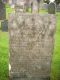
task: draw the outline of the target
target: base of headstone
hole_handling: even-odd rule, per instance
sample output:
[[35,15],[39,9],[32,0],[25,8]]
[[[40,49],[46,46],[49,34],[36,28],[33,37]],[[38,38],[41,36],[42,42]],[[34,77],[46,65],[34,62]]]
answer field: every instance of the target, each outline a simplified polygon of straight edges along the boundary
[[[14,73],[10,73],[13,74],[9,76],[9,80],[50,80],[50,76],[46,76],[34,77],[36,76],[32,77],[31,77],[25,74],[24,75],[19,73],[14,74],[16,73]],[[19,74],[20,74],[20,75],[19,76]]]
[[3,20],[1,23],[1,30],[5,32],[9,31],[8,30],[8,20]]
[[22,78],[18,77],[14,77],[9,79],[10,80],[50,80],[50,78],[49,77],[43,78],[29,78],[31,79],[27,78]]
[[35,76],[30,76],[28,73],[27,76],[24,72],[23,74],[19,73],[14,73],[10,72],[9,79],[10,80],[50,80],[50,75],[48,76],[43,75],[45,76],[41,76],[41,75],[37,77]]

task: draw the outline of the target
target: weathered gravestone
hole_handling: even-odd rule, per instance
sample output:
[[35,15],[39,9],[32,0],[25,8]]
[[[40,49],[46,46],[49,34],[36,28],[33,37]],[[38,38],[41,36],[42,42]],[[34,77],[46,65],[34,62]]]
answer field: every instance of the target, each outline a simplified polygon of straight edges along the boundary
[[1,0],[5,5],[8,1],[9,0]]
[[1,1],[0,3],[0,20],[2,20],[6,19],[6,12],[5,3],[4,5]]
[[59,12],[60,12],[60,4],[56,6],[56,11]]
[[[51,67],[52,57],[54,46],[54,40],[55,24],[55,15],[51,14],[41,15],[42,14],[31,13],[33,14],[27,13],[22,13],[21,15],[20,9],[18,13],[17,11],[16,13],[11,15],[9,19],[9,31],[10,39],[9,37],[10,41],[10,59],[9,57],[10,61],[10,70],[9,72],[10,80],[50,80]],[[16,9],[18,8],[17,6]]]
[[50,4],[44,3],[42,7],[43,10],[48,10],[48,5]]
[[51,2],[48,6],[48,13],[51,14],[55,14],[55,10],[56,6],[54,2]]
[[38,11],[38,5],[37,0],[36,0],[34,1],[33,2],[33,13],[37,13]]
[[8,30],[8,20],[3,20],[1,23],[1,27],[2,31],[7,32]]
[[24,4],[25,4],[24,0],[16,0],[15,3],[16,4],[15,7],[15,11],[18,12],[25,12],[24,8]]

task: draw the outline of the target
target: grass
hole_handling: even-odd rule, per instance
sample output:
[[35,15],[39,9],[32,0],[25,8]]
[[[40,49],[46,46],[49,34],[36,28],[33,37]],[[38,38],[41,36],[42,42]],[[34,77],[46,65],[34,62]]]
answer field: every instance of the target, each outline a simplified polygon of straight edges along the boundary
[[52,70],[52,77],[51,75],[52,80],[60,80],[60,13],[57,13],[56,15],[57,17],[57,21],[56,28],[55,41],[55,45],[53,57]]
[[0,80],[8,80],[8,53],[9,55],[8,50],[8,34],[6,33],[4,33],[0,31]]
[[[9,48],[8,50],[9,46],[9,41],[8,43],[9,39],[8,41],[9,37],[8,39],[8,33],[7,32],[3,32],[0,30],[0,80],[10,80],[8,79],[9,73],[8,69],[9,59],[9,55],[8,57],[9,53]],[[7,14],[6,18],[7,20],[9,15],[13,10],[7,5],[6,4],[7,9],[6,7],[6,13],[7,11],[6,16]],[[0,28],[1,30],[1,21],[0,23]]]
[[[39,12],[40,14],[44,14],[48,13],[47,10],[43,9],[40,9]],[[31,12],[31,8],[29,8],[28,13],[32,13],[34,12]],[[37,11],[37,13],[38,13],[38,12]]]
[[[8,53],[9,55],[9,41],[8,34],[9,33],[5,32],[0,31],[0,80],[8,80],[8,68],[9,58]],[[55,45],[53,57],[53,60],[51,72],[51,80],[60,80],[60,13],[58,13],[56,14],[57,18],[57,24],[56,28],[55,41]],[[8,8],[5,10],[9,13],[5,13],[7,14],[7,20],[9,15],[12,11],[12,9]],[[43,12],[44,12],[44,11],[43,10]]]

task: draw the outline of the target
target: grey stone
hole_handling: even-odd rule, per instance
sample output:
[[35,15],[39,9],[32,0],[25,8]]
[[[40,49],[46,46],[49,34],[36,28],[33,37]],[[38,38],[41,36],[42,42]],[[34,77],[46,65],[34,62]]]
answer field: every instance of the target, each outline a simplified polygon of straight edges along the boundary
[[43,5],[43,9],[48,10],[48,5],[50,4],[44,3]]
[[9,37],[10,41],[9,39],[10,43],[10,61],[11,69],[9,73],[10,79],[11,80],[50,80],[51,67],[52,56],[53,54],[54,44],[54,40],[55,26],[56,20],[55,15],[51,14],[42,15],[38,14],[34,14],[22,13],[22,15],[19,11],[18,13],[12,14],[9,19],[9,31],[10,39]]
[[8,2],[8,0],[1,0],[4,4]]
[[57,5],[56,7],[56,11],[59,12],[60,12],[60,5]]
[[55,14],[55,11],[56,7],[55,3],[51,2],[48,6],[48,13],[51,14]]
[[2,20],[6,19],[6,12],[5,3],[4,5],[1,1],[0,3],[0,20]]
[[11,79],[9,80],[50,80],[50,78],[49,77],[45,78],[30,78],[32,79],[26,78],[22,78],[18,77],[14,77]]
[[25,7],[25,5],[24,7],[25,3],[24,0],[16,0],[15,5],[15,11],[18,12],[25,12],[25,9],[24,11]]
[[7,32],[8,30],[8,20],[3,20],[1,23],[1,27],[2,31]]
[[38,5],[37,0],[35,0],[33,3],[33,13],[37,13],[38,11]]

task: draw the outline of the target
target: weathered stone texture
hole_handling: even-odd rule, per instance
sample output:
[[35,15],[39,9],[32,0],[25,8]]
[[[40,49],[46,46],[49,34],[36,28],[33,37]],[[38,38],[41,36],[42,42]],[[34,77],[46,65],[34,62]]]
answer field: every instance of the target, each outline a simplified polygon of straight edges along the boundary
[[33,14],[22,14],[16,13],[18,14],[13,15],[15,14],[11,15],[9,22],[9,27],[10,43],[10,63],[11,67],[10,74],[10,78],[13,80],[49,80],[51,69],[51,61],[54,45],[54,40],[55,24],[55,15],[45,14],[47,15]]
[[7,32],[8,30],[8,20],[3,20],[1,23],[1,27],[2,31]]
[[51,14],[55,14],[56,13],[56,9],[54,8],[56,8],[56,4],[52,2],[48,5],[48,13]]

